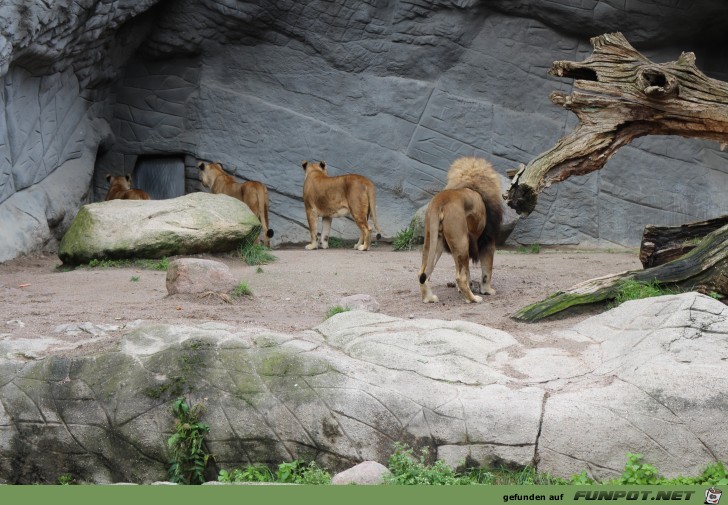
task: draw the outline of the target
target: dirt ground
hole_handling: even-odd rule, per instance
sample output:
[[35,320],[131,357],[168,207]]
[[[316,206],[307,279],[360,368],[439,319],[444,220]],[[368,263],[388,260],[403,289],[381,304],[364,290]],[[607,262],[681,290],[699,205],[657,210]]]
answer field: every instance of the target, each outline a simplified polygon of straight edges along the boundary
[[[538,335],[541,341],[554,330],[569,327],[602,309],[591,308],[536,324],[518,323],[509,317],[515,310],[578,282],[606,274],[641,268],[635,252],[601,252],[563,249],[543,250],[537,254],[525,254],[502,249],[496,253],[493,282],[497,295],[489,296],[480,304],[466,304],[455,288],[446,286],[455,279],[452,257],[444,254],[432,275],[433,291],[441,300],[435,305],[420,302],[417,275],[421,259],[421,251],[396,252],[386,244],[367,252],[342,249],[306,251],[302,247],[275,250],[278,261],[260,267],[250,266],[232,256],[202,256],[227,263],[235,277],[247,282],[254,294],[228,304],[218,299],[166,294],[165,272],[135,268],[79,268],[69,271],[58,269],[62,262],[54,255],[33,255],[0,264],[0,340],[46,336],[68,341],[78,338],[78,346],[61,354],[85,355],[112,348],[125,332],[124,326],[136,320],[175,324],[193,324],[211,321],[223,322],[237,327],[260,326],[284,332],[293,332],[313,328],[324,320],[326,311],[346,295],[369,294],[380,303],[380,313],[403,318],[462,319],[507,331],[515,336]],[[89,341],[89,335],[75,336],[53,331],[61,324],[85,322],[119,326],[118,330]]]

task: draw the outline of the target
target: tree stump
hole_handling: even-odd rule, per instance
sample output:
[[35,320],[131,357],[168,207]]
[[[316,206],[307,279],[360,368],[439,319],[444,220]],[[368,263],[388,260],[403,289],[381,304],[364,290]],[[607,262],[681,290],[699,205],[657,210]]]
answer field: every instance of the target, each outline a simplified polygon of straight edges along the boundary
[[639,253],[639,258],[644,268],[648,268],[660,265],[673,260],[685,254],[695,248],[700,241],[708,234],[723,226],[728,224],[728,214],[721,217],[709,220],[684,224],[680,226],[671,227],[647,225],[644,230]]
[[728,142],[728,83],[709,78],[697,69],[693,52],[685,52],[674,62],[654,64],[631,46],[620,32],[592,38],[593,54],[582,62],[556,61],[548,73],[556,76],[574,78],[574,91],[570,94],[554,91],[550,96],[551,101],[573,112],[578,116],[580,123],[571,134],[564,137],[552,148],[519,169],[505,195],[508,205],[521,214],[528,215],[535,208],[538,194],[553,183],[562,181],[573,175],[583,175],[602,168],[616,151],[636,138],[646,135],[672,135],[715,140],[723,144]]

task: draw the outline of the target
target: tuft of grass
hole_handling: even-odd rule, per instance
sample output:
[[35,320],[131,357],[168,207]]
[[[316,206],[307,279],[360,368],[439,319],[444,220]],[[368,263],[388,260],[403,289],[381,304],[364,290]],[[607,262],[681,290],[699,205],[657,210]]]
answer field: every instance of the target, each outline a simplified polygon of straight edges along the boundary
[[347,241],[338,237],[329,236],[328,240],[328,244],[329,248],[338,249],[353,247],[353,242],[349,244],[350,241]]
[[256,244],[255,241],[255,237],[251,237],[249,236],[241,245],[238,250],[239,257],[249,265],[252,266],[270,263],[277,260],[277,257],[271,253],[269,248],[260,243]]
[[131,282],[138,282],[140,278],[138,277],[140,276],[131,276]]
[[245,296],[252,296],[252,291],[248,285],[246,281],[241,281],[234,289],[231,294],[235,298],[239,298]]
[[644,283],[630,279],[622,282],[619,287],[613,303],[610,308],[615,307],[627,301],[673,294],[677,294],[676,290],[664,288],[657,281],[653,281],[649,283]]
[[259,274],[264,272],[262,268],[263,267],[258,266],[256,270],[256,274],[257,273]]
[[87,266],[90,268],[130,268],[132,267],[151,270],[167,271],[169,264],[169,260],[165,257],[158,259],[119,259],[115,260],[111,259],[94,259],[90,260]]
[[395,251],[411,250],[415,244],[414,229],[414,224],[410,223],[407,227],[395,234],[392,244]]
[[57,484],[60,485],[69,485],[76,484],[76,481],[72,474],[68,473],[64,474],[62,474],[57,477]]
[[352,310],[348,307],[344,307],[337,305],[332,307],[331,307],[327,310],[324,320],[328,319],[333,316],[340,313],[346,312]]
[[522,245],[517,247],[516,250],[517,253],[526,254],[536,254],[540,253],[540,245],[538,244],[532,244],[528,245]]

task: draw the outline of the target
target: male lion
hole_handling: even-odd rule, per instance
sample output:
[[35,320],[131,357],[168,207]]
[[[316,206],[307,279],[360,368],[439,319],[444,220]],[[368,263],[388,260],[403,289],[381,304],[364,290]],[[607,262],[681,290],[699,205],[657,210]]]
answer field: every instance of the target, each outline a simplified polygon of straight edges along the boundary
[[[201,181],[204,186],[210,189],[213,194],[224,194],[238,199],[246,204],[261,223],[264,236],[264,245],[270,248],[270,238],[274,236],[274,231],[268,228],[269,203],[267,187],[258,181],[248,181],[244,183],[236,182],[233,177],[225,172],[220,163],[209,163],[199,162],[197,166],[201,171]],[[258,237],[254,243],[259,243]]]
[[105,199],[107,201],[115,199],[146,200],[151,200],[150,196],[145,191],[138,189],[131,189],[131,176],[127,174],[123,176],[114,176],[107,174],[106,178],[110,185],[107,193]]
[[427,208],[425,218],[425,236],[421,268],[418,272],[422,301],[426,303],[439,301],[432,292],[429,278],[444,249],[452,254],[456,268],[456,285],[468,303],[479,303],[483,298],[473,294],[470,288],[469,257],[474,263],[481,262],[482,275],[480,286],[480,294],[496,294],[491,285],[491,278],[496,239],[500,229],[503,213],[501,191],[498,176],[490,164],[482,158],[464,157],[453,162],[448,173],[448,182],[443,191],[434,196]]
[[318,217],[322,216],[321,248],[327,249],[331,223],[334,217],[342,217],[350,214],[360,230],[359,239],[354,248],[360,251],[368,250],[370,245],[371,229],[368,222],[370,216],[378,232],[377,239],[381,239],[381,230],[377,222],[376,213],[376,192],[374,184],[364,176],[353,174],[329,177],[326,171],[326,165],[324,161],[317,163],[311,163],[303,160],[302,165],[305,172],[303,191],[303,199],[311,236],[311,243],[304,247],[309,250],[318,248],[317,235]]

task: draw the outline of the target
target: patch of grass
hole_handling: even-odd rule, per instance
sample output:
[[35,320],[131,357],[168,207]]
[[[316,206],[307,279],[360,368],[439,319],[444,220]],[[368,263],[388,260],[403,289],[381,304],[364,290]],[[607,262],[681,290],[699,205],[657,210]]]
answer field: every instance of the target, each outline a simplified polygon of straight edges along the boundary
[[340,313],[346,312],[352,310],[348,307],[344,307],[337,305],[332,307],[331,307],[327,310],[324,320],[328,319],[333,316]]
[[178,398],[172,406],[172,412],[175,418],[175,427],[174,434],[166,441],[171,453],[171,460],[169,469],[170,481],[180,484],[201,484],[205,482],[204,474],[210,455],[204,447],[204,435],[208,433],[210,428],[207,424],[199,421],[204,409],[200,404],[190,407],[183,398]]
[[721,300],[725,297],[722,294],[715,291],[710,291],[712,292],[707,293],[707,296],[717,300]]
[[540,253],[540,245],[538,244],[532,244],[528,245],[522,245],[517,247],[516,250],[517,253],[526,254],[536,254]]
[[91,268],[137,268],[150,270],[167,271],[169,264],[169,260],[165,257],[158,259],[119,259],[115,260],[111,259],[94,259],[90,260],[87,266]]
[[618,291],[613,303],[610,308],[618,306],[627,301],[673,294],[677,294],[676,290],[670,289],[660,286],[656,280],[649,283],[644,283],[630,279],[622,282],[619,287]]
[[407,227],[395,234],[392,244],[395,251],[411,250],[414,245],[416,241],[414,235],[414,224],[410,223]]
[[57,477],[57,484],[60,485],[71,485],[76,483],[75,479],[72,474],[68,473],[64,474],[62,474]]
[[229,472],[225,470],[220,470],[218,477],[218,481],[227,483],[248,482],[267,482],[301,484],[310,485],[323,485],[330,484],[332,475],[323,469],[317,466],[315,462],[311,462],[308,464],[295,460],[293,461],[279,464],[276,472],[263,465],[249,466]]
[[241,281],[234,289],[231,294],[235,298],[239,298],[245,296],[252,296],[252,291],[248,285],[246,281]]
[[252,266],[270,263],[277,260],[277,257],[270,252],[272,250],[260,243],[256,244],[255,241],[255,237],[250,237],[242,243],[238,250],[239,257],[249,265]]
[[140,278],[138,277],[140,276],[131,276],[131,282],[138,282]]
[[348,248],[353,247],[353,242],[349,241],[336,237],[330,236],[328,239],[328,244],[329,248],[338,249]]
[[263,267],[258,266],[256,270],[256,274],[257,273],[259,274],[264,272],[262,268]]

